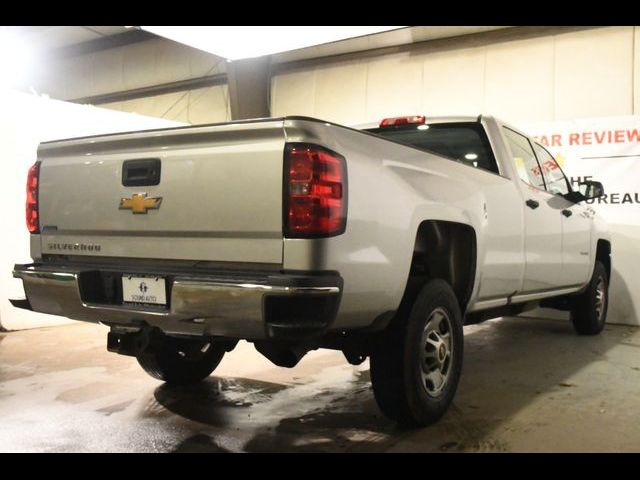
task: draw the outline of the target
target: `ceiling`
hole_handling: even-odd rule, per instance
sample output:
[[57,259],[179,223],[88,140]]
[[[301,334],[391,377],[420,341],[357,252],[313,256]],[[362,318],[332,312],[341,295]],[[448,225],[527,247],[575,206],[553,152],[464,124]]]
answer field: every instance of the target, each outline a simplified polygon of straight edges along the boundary
[[[31,48],[54,55],[76,55],[150,39],[156,37],[152,34],[134,28],[122,26],[14,26],[12,27],[3,27],[24,38]],[[274,63],[288,62],[369,50],[421,42],[443,38],[472,34],[507,28],[506,26],[414,26],[300,49],[282,53],[273,56]]]
[[370,50],[422,42],[439,39],[479,33],[500,29],[509,28],[508,26],[413,26],[380,33],[301,49],[274,55],[272,60],[276,63],[289,62]]
[[34,48],[46,50],[56,49],[75,45],[123,33],[129,30],[123,26],[12,26],[14,27],[3,27],[11,30],[16,34],[22,37]]

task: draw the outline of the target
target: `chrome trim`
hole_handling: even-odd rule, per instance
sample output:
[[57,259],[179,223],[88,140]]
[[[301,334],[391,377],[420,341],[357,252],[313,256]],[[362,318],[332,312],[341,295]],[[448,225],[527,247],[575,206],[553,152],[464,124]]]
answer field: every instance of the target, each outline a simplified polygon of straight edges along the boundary
[[582,285],[575,285],[570,287],[559,289],[551,289],[511,295],[510,297],[484,300],[475,302],[468,310],[468,312],[475,312],[506,305],[517,304],[565,295],[578,292],[585,286]]
[[520,303],[530,301],[537,300],[570,294],[579,291],[582,287],[582,285],[575,285],[569,287],[558,289],[554,289],[515,295],[511,297],[511,304]]
[[32,265],[16,266],[12,275],[23,280],[24,290],[33,310],[37,312],[63,316],[73,319],[112,325],[131,325],[138,321],[143,321],[168,333],[202,335],[216,335],[259,339],[265,337],[265,324],[263,318],[263,298],[269,295],[340,295],[340,288],[336,286],[309,287],[247,283],[228,283],[175,275],[171,290],[169,309],[147,307],[143,309],[124,305],[112,305],[88,303],[82,300],[79,285],[80,270],[69,272],[43,270]]

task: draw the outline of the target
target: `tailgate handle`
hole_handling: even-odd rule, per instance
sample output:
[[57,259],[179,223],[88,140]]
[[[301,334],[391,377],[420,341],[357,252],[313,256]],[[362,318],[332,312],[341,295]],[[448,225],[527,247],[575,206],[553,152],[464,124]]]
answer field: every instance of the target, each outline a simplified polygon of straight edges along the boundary
[[147,186],[158,185],[160,181],[161,164],[160,159],[137,159],[135,160],[128,160],[123,162],[122,175],[122,182],[123,186]]

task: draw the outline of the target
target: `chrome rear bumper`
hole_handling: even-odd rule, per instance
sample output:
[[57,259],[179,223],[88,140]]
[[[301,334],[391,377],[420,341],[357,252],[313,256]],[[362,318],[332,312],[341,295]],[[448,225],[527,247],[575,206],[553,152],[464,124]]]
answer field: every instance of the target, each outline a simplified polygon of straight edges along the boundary
[[[14,266],[13,276],[22,279],[27,302],[13,301],[15,306],[43,313],[63,316],[77,320],[104,323],[113,326],[132,326],[143,324],[157,327],[169,334],[202,335],[249,339],[277,337],[315,336],[327,330],[336,316],[342,288],[342,278],[334,274],[308,276],[265,273],[240,276],[236,275],[208,273],[204,274],[154,272],[168,280],[168,307],[131,304],[123,304],[112,298],[109,302],[89,301],[88,289],[95,290],[101,270],[94,268],[38,264]],[[136,274],[125,269],[115,271],[111,267],[109,275]]]

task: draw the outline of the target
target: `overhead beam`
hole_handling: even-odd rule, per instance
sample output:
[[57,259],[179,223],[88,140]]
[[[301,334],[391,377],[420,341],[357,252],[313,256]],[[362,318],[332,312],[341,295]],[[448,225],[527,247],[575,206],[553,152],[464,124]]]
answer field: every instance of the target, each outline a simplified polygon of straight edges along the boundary
[[65,100],[74,103],[97,105],[150,97],[184,91],[191,90],[226,84],[227,82],[227,74],[223,73],[194,78],[133,89],[71,99]]
[[234,61],[227,64],[228,81],[230,106],[232,120],[270,117],[270,101],[269,97],[271,76],[271,60],[269,56]]

